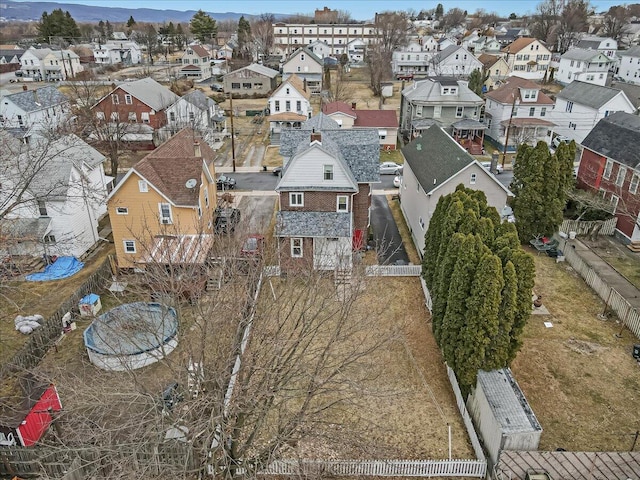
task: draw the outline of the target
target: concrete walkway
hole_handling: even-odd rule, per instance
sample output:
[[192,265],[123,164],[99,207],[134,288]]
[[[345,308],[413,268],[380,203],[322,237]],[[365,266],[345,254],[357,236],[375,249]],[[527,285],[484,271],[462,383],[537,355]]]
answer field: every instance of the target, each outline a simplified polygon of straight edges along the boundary
[[613,288],[624,297],[631,306],[640,310],[640,291],[623,276],[619,273],[585,244],[578,239],[573,240],[567,240],[562,250],[573,248],[578,255],[595,271],[606,284]]

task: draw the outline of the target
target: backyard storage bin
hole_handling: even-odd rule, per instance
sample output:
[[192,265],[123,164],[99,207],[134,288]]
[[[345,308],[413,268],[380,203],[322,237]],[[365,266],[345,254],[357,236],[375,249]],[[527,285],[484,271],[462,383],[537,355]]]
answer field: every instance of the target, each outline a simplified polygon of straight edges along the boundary
[[101,309],[101,304],[100,297],[96,294],[91,293],[82,298],[79,303],[80,316],[95,316]]

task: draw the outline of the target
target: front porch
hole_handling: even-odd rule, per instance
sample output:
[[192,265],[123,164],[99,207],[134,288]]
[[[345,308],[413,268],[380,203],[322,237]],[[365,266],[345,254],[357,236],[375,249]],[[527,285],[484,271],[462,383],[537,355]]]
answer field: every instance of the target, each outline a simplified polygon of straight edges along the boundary
[[304,115],[292,112],[283,112],[270,115],[267,118],[270,128],[270,143],[273,145],[278,145],[280,141],[280,135],[283,129],[292,129],[290,128],[300,129],[303,122],[307,121],[307,117]]
[[452,137],[466,150],[472,155],[481,155],[485,152],[483,147],[485,130],[488,129],[486,125],[476,120],[470,119],[464,119],[452,124]]
[[[512,118],[509,126],[509,119],[501,121],[501,124],[504,128],[505,135],[508,128],[510,128],[509,137],[509,145],[516,146],[520,144],[525,143],[535,146],[539,141],[549,142],[550,138],[549,132],[556,125],[549,121],[538,118]],[[505,140],[503,136],[499,139],[503,145]]]

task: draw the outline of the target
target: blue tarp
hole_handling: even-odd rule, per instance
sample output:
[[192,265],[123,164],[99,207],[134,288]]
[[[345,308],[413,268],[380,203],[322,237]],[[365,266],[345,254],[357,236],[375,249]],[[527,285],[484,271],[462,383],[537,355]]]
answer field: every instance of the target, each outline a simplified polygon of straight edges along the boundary
[[82,298],[79,303],[82,304],[94,305],[99,299],[99,295],[91,293]]
[[74,257],[59,257],[54,263],[46,267],[44,271],[26,276],[26,280],[31,281],[41,281],[58,280],[72,276],[83,268],[84,264]]

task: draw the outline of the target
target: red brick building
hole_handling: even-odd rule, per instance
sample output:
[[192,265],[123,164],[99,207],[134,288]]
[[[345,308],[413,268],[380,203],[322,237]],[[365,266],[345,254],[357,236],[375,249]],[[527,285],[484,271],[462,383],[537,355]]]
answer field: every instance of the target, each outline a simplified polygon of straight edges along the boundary
[[622,112],[618,112],[599,121],[582,143],[583,151],[578,172],[577,187],[597,192],[611,204],[611,209],[618,219],[617,231],[640,249],[640,148],[640,117]]

